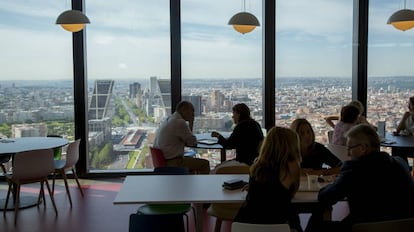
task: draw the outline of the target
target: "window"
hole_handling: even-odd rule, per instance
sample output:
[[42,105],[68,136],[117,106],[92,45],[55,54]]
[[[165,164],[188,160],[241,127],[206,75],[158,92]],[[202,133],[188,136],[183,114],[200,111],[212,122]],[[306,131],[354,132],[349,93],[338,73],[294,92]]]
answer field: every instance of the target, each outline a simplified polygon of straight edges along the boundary
[[0,137],[24,137],[45,136],[49,134],[61,135],[70,140],[74,140],[74,115],[72,59],[71,34],[55,24],[56,18],[64,9],[64,5],[58,2],[50,0],[44,1],[10,1],[0,0],[0,32],[2,36],[0,46],[1,53],[0,58]]
[[[351,101],[352,49],[352,19],[353,2],[337,0],[329,1],[301,1],[281,0],[276,2],[276,125],[289,127],[294,118],[306,118],[312,125],[316,135],[316,142],[328,143],[327,131],[332,130],[325,122],[324,117],[331,115],[339,115],[341,107]],[[308,9],[320,9],[314,11]]]
[[[211,1],[181,1],[182,29],[182,99],[193,102],[195,109],[194,133],[208,133],[212,131],[231,132],[234,127],[232,117],[232,106],[238,103],[244,103],[249,106],[252,115],[260,124],[262,120],[262,27],[257,27],[251,32],[243,35],[236,31],[228,23],[229,19],[235,14],[243,10],[239,1],[229,1],[213,0]],[[248,1],[246,3],[246,10],[256,16],[262,25],[262,1]],[[212,168],[220,161],[220,150],[204,150],[200,149],[198,153],[205,158],[209,158]],[[233,153],[229,151],[227,156],[232,157]]]
[[148,150],[148,144],[152,143],[156,126],[157,113],[165,106],[161,100],[156,79],[170,79],[170,58],[169,1],[165,0],[161,1],[129,0],[123,2],[90,0],[86,2],[86,12],[91,21],[87,29],[88,94],[89,136],[89,167],[91,171],[102,170],[134,170],[147,168]]

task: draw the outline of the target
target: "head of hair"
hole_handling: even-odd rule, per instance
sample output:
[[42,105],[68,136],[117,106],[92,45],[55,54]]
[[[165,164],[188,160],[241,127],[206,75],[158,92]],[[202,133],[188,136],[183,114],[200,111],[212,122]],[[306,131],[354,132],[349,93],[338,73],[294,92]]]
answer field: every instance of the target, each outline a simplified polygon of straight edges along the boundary
[[315,141],[315,134],[313,129],[312,126],[309,121],[303,118],[296,118],[291,124],[290,128],[299,134],[300,134],[300,129],[306,126],[308,126],[310,128],[312,135],[312,140]]
[[193,107],[192,103],[188,101],[181,101],[177,104],[176,109],[177,112],[182,112],[182,111],[187,109],[191,107]]
[[359,112],[360,112],[358,108],[352,105],[346,105],[341,108],[341,111],[340,120],[345,123],[354,123],[358,118],[360,114]]
[[254,162],[251,167],[251,172],[252,176],[255,176],[256,180],[263,182],[270,179],[279,178],[279,177],[283,178],[289,174],[288,163],[295,160],[299,162],[301,158],[300,153],[299,137],[297,133],[291,129],[287,128],[279,127],[272,127],[267,134],[262,144],[259,155]]
[[248,106],[246,104],[242,103],[237,103],[239,104],[234,105],[232,109],[233,111],[239,114],[239,121],[242,121],[252,119],[250,114],[250,110]]
[[413,96],[409,98],[409,103],[414,106],[414,96]]
[[359,124],[355,126],[354,126],[343,135],[347,138],[349,138],[359,142],[359,143],[368,145],[371,151],[380,151],[380,140],[378,135],[374,128],[372,126],[365,124]]
[[362,103],[363,102],[361,102],[358,100],[354,100],[352,101],[347,105],[351,105],[357,107],[360,113],[361,116],[364,112],[364,107]]

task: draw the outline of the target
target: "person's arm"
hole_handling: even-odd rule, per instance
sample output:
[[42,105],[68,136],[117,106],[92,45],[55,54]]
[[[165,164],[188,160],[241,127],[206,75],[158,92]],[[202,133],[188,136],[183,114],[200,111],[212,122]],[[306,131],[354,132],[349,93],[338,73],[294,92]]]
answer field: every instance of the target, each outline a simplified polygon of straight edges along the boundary
[[325,117],[325,120],[327,124],[333,128],[335,128],[335,124],[332,122],[335,121],[339,120],[339,116],[327,116],[329,117]]
[[342,164],[341,160],[337,157],[328,149],[324,146],[324,145],[316,143],[318,144],[314,145],[318,147],[318,151],[322,156],[323,163],[324,163],[330,166],[331,168],[340,167]]
[[410,112],[405,112],[402,119],[401,120],[397,127],[396,132],[399,133],[403,130],[405,129],[405,123],[406,119],[410,116]]
[[178,122],[177,123],[176,132],[182,141],[184,141],[184,142],[186,146],[196,146],[197,144],[197,138],[193,135],[189,125],[188,126],[187,122],[183,119]]
[[352,183],[351,182],[353,173],[351,167],[353,162],[356,162],[354,161],[345,161],[338,176],[333,183],[321,188],[318,194],[318,201],[325,205],[333,205],[339,201],[345,198],[352,187]]

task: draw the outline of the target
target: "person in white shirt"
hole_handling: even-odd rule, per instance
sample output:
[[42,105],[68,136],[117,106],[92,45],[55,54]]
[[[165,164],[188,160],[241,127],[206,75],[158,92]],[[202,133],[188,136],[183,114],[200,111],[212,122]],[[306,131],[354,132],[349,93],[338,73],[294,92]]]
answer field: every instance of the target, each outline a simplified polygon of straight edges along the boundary
[[190,172],[201,174],[208,174],[210,171],[210,165],[208,160],[184,156],[184,150],[185,146],[196,146],[197,142],[196,138],[192,133],[194,118],[194,107],[191,102],[185,101],[181,101],[177,106],[176,111],[162,122],[156,133],[156,137],[154,143],[154,147],[161,149],[167,162],[167,166],[180,166],[189,168]]

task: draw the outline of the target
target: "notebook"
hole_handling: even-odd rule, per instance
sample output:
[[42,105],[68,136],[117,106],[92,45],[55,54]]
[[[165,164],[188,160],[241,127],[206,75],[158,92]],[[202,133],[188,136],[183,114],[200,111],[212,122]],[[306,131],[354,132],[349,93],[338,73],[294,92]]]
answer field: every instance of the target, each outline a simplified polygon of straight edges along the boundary
[[197,140],[198,143],[203,144],[209,145],[218,144],[218,139],[214,138],[207,138],[205,139],[201,139]]

